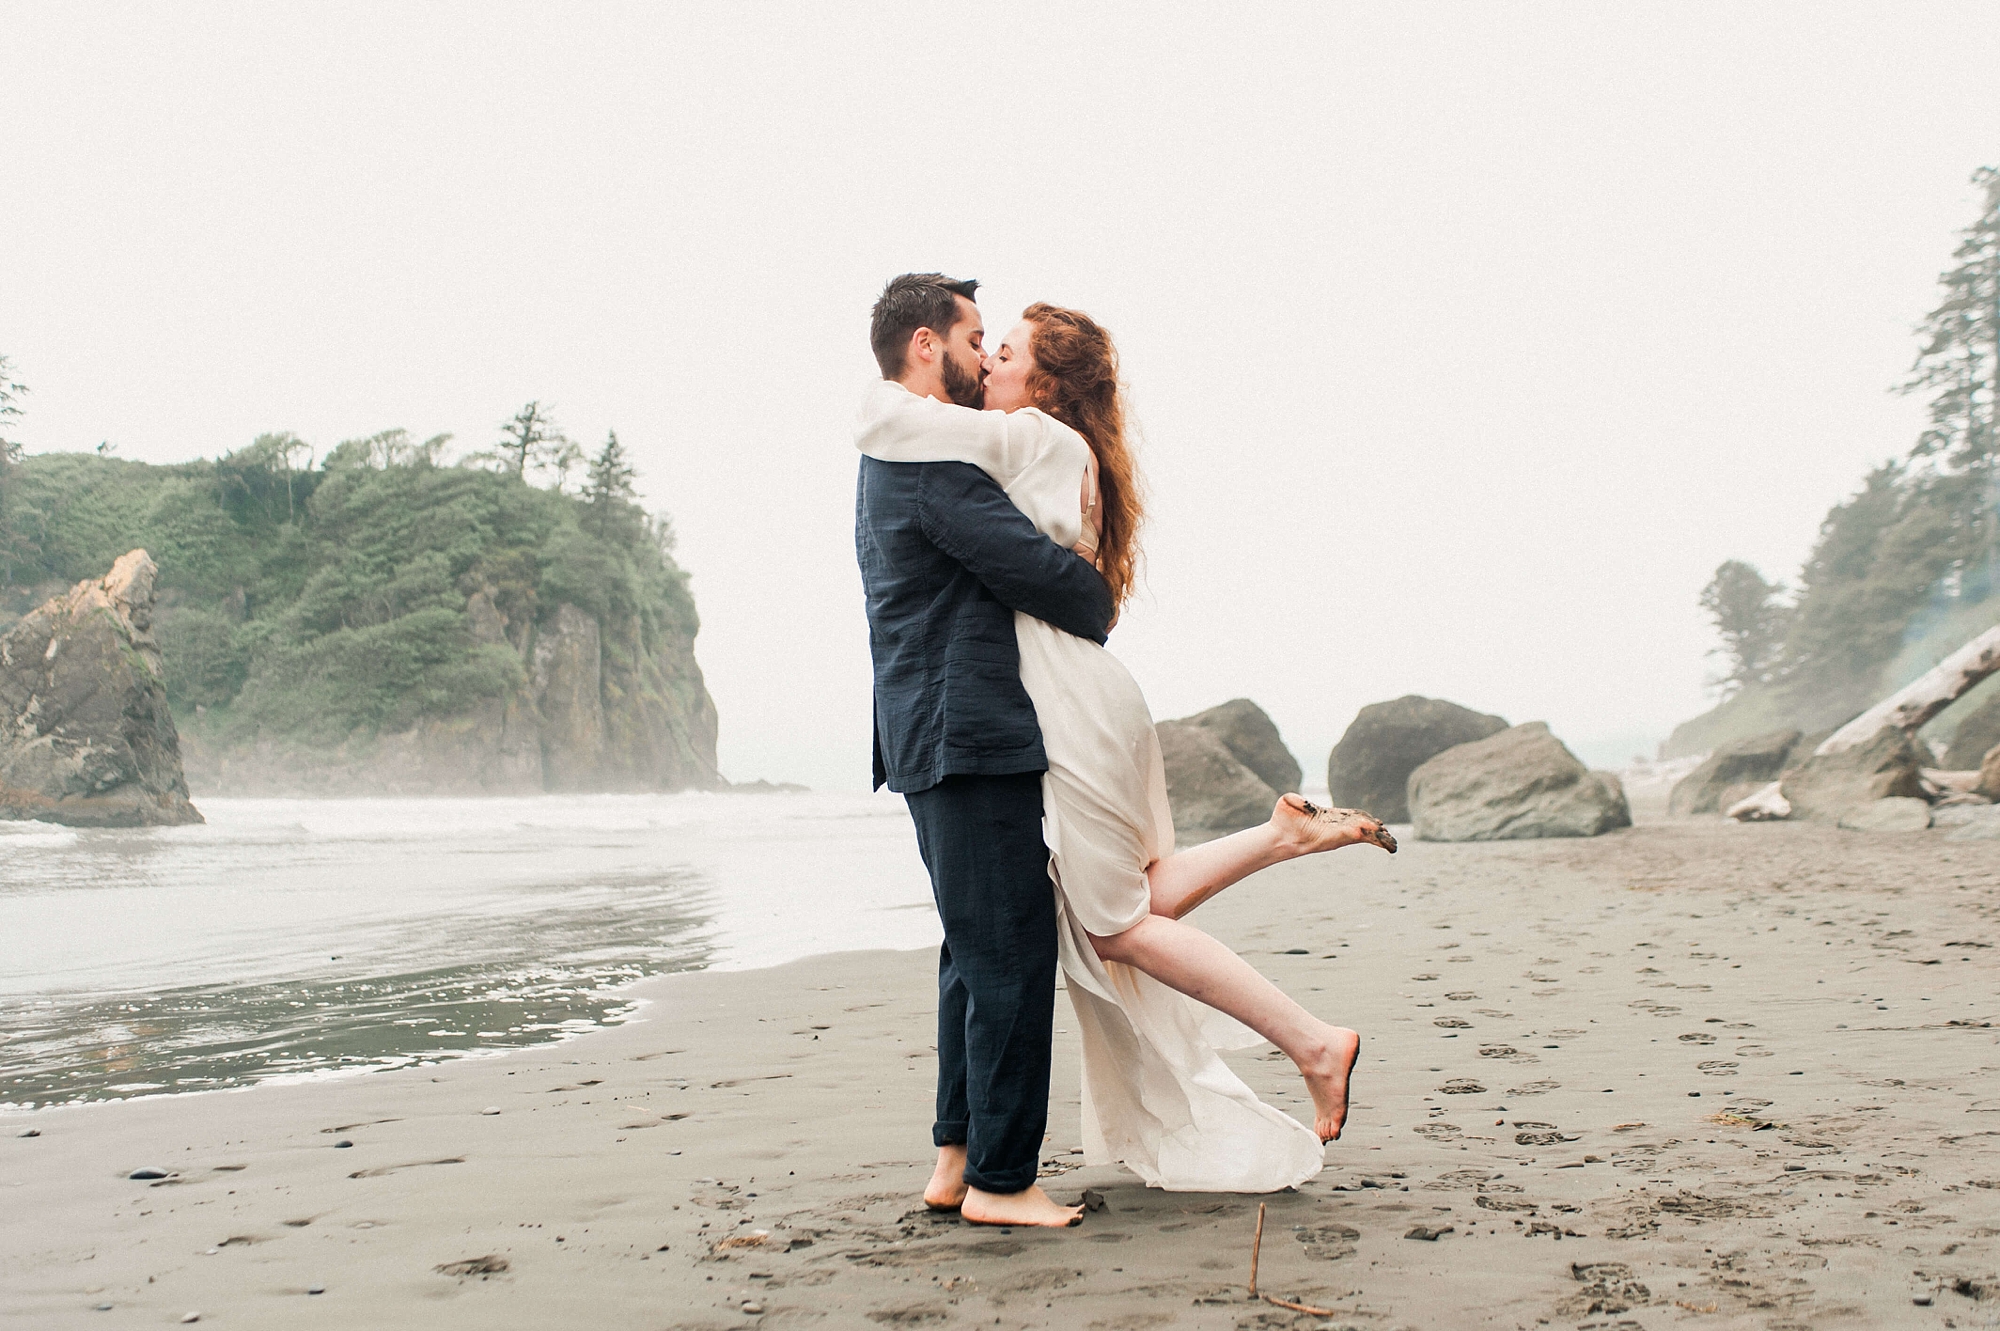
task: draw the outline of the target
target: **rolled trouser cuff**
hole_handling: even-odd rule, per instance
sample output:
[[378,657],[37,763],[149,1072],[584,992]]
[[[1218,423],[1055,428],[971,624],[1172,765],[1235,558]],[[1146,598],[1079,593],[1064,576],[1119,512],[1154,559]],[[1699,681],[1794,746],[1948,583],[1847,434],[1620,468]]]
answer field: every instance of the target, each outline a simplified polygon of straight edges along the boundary
[[1004,1195],[1019,1193],[1034,1185],[1037,1178],[1037,1168],[1031,1164],[1024,1169],[1006,1171],[996,1174],[981,1173],[968,1166],[964,1177],[968,1185],[989,1193]]
[[940,1148],[950,1145],[966,1145],[969,1134],[969,1123],[963,1119],[955,1121],[939,1121],[933,1124],[933,1144]]

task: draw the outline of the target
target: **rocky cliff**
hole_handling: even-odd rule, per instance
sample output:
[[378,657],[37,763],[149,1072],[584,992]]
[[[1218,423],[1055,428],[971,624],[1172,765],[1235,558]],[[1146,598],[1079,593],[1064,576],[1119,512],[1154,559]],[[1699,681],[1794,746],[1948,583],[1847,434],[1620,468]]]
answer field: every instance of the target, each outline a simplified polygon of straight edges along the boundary
[[184,781],[177,732],[164,689],[161,657],[151,631],[156,567],[143,549],[119,557],[106,576],[80,583],[24,616],[0,641],[0,818],[40,820],[78,826],[139,826],[201,822]]
[[725,788],[716,763],[717,713],[693,653],[692,637],[671,634],[647,652],[636,618],[605,626],[595,614],[560,603],[542,624],[510,625],[484,589],[468,597],[467,616],[475,640],[519,653],[524,682],[504,697],[479,700],[458,714],[425,718],[404,729],[352,736],[328,747],[275,740],[230,743],[205,736],[197,719],[183,739],[188,781],[198,791],[232,795],[408,795],[642,791]]

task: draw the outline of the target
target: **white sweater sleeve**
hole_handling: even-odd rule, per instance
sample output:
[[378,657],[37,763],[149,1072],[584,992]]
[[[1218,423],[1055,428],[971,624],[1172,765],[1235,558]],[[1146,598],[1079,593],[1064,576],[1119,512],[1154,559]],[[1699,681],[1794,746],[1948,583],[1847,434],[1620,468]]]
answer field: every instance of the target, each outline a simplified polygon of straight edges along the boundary
[[892,462],[962,462],[977,466],[1005,488],[1050,445],[1054,432],[1064,428],[1038,410],[1025,409],[1010,413],[969,409],[911,393],[893,381],[880,381],[869,390],[856,422],[855,443],[859,451],[878,460]]

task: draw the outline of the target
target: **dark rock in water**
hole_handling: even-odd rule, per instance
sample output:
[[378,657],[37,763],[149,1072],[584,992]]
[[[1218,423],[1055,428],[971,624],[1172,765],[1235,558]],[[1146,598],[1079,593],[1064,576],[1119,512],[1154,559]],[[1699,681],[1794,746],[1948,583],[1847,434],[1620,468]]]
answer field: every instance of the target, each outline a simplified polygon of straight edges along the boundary
[[1238,698],[1191,716],[1163,724],[1198,727],[1212,732],[1239,762],[1277,793],[1297,791],[1302,778],[1301,768],[1282,740],[1276,725],[1266,713],[1251,700]]
[[2000,743],[2000,692],[1994,692],[1961,720],[1954,731],[1939,765],[1948,769],[1967,770],[1979,768],[1985,756]]
[[131,1173],[128,1178],[132,1180],[158,1180],[168,1177],[167,1171],[151,1168],[141,1168]]
[[1212,730],[1171,719],[1157,726],[1176,832],[1197,840],[1254,826],[1269,819],[1279,794],[1239,760]]
[[1896,729],[1886,729],[1861,745],[1832,754],[1811,756],[1784,776],[1781,792],[1792,807],[1792,819],[1835,822],[1854,807],[1890,797],[1924,797],[1917,752],[1909,736]]
[[1796,729],[1783,729],[1720,746],[1698,767],[1675,785],[1669,797],[1669,813],[1678,816],[1719,812],[1782,775],[1791,754],[1796,751],[1803,733]]
[[1475,712],[1447,701],[1409,695],[1392,701],[1370,704],[1361,710],[1332,751],[1328,765],[1328,788],[1333,805],[1364,810],[1388,823],[1410,822],[1407,786],[1409,775],[1430,758],[1455,746],[1480,740],[1508,728],[1504,718]]
[[1408,784],[1412,817],[1418,839],[1438,841],[1475,841],[1594,836],[1632,823],[1621,785],[1615,775],[1590,771],[1550,734],[1545,723],[1531,721],[1481,740],[1447,749],[1413,771]]
[[75,826],[124,827],[203,822],[189,799],[175,726],[164,691],[162,660],[152,630],[156,566],[142,549],[120,557],[105,578],[85,581],[28,614],[0,639],[0,819],[32,819]]

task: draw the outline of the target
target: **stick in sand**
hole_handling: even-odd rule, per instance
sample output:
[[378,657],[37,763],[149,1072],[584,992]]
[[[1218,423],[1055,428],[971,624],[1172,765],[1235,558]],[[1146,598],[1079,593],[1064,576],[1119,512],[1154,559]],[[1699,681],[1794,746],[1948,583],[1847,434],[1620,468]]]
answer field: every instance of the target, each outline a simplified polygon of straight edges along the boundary
[[1250,1263],[1249,1294],[1253,1299],[1258,1297],[1257,1286],[1258,1263],[1265,1218],[1266,1204],[1260,1201]]

